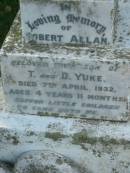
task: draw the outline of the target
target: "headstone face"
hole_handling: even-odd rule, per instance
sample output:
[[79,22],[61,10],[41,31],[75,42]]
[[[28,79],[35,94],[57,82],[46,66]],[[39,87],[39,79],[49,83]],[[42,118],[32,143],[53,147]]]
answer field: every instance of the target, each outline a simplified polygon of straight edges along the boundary
[[127,121],[129,114],[128,106],[129,96],[130,80],[129,76],[130,62],[127,60],[98,60],[100,59],[93,60],[89,59],[86,55],[87,62],[85,58],[73,59],[66,55],[66,59],[63,59],[64,55],[52,55],[53,58],[48,57],[43,55],[42,57],[38,56],[11,56],[4,58],[3,65],[2,64],[4,79],[4,88],[6,95],[6,99],[11,111],[22,113],[34,114],[39,115],[50,115],[69,117],[89,118],[94,119],[119,120]]
[[113,0],[91,0],[93,1],[85,0],[70,0],[66,1],[60,0],[55,1],[50,0],[48,1],[42,0],[21,0],[21,8],[22,22],[23,36],[26,43],[32,41],[36,43],[45,43],[50,44],[54,43],[61,44],[67,44],[86,45],[91,46],[96,45],[103,46],[107,46],[113,43],[113,33],[115,28],[114,21],[116,6]]
[[[83,35],[87,35],[95,40],[99,40],[99,35],[104,38],[106,37],[107,43],[113,42],[113,35],[117,37],[116,39],[120,38],[123,30],[120,30],[125,20],[122,16],[120,23],[119,21],[119,14],[126,15],[124,8],[128,7],[121,1],[123,7],[119,6],[119,1],[95,1],[66,1],[68,2],[60,1],[21,0],[22,24],[23,33],[27,42],[27,35],[34,35],[34,38],[45,38],[49,40],[31,40],[40,43],[53,43],[53,41],[48,38],[59,39],[60,46],[53,45],[46,48],[45,44],[41,45],[33,44],[35,46],[27,48],[28,44],[24,44],[20,43],[21,38],[14,40],[14,45],[8,46],[12,40],[13,37],[11,33],[5,47],[10,50],[5,58],[3,58],[2,65],[5,97],[10,111],[14,112],[41,115],[49,115],[95,119],[126,121],[129,116],[129,92],[130,84],[129,73],[130,63],[128,58],[128,54],[123,51],[122,54],[119,52],[109,48],[99,48],[76,46],[80,43],[76,41],[76,45],[72,47],[68,46],[64,47],[61,43],[69,43],[70,38],[80,38],[80,41],[84,39]],[[60,27],[68,25],[68,22],[72,27],[68,30],[63,31]],[[90,46],[96,44],[93,42],[86,43]],[[42,37],[40,32],[44,32]],[[119,31],[116,34],[114,33],[115,31]],[[64,41],[60,40],[64,37]],[[113,22],[117,25],[115,26]],[[57,38],[57,33],[59,34]]]
[[[21,30],[20,21],[16,19],[4,44],[3,44],[1,60],[2,74],[2,82],[6,105],[3,112],[0,115],[0,159],[13,163],[18,160],[13,168],[0,162],[0,173],[9,173],[13,172],[22,173],[60,172],[71,173],[103,172],[108,173],[112,172],[115,173],[129,173],[130,171],[130,106],[130,50],[122,47],[129,47],[130,40],[129,35],[130,23],[129,0],[83,0],[79,1],[61,0],[57,1],[49,0],[21,0],[22,25],[23,35],[21,37]],[[25,42],[21,42],[24,37]],[[43,43],[41,45],[36,43]],[[53,45],[47,45],[54,43]],[[44,118],[39,116],[45,116]]]

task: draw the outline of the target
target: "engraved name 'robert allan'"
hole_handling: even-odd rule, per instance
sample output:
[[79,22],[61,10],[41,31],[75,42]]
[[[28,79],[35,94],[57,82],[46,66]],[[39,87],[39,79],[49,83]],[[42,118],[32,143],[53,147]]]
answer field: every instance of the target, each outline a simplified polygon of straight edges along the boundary
[[[67,23],[70,24],[77,24],[75,23],[85,25],[95,29],[98,34],[102,34],[106,31],[106,27],[100,23],[91,19],[86,17],[76,16],[73,14],[68,14],[66,17]],[[51,24],[51,23],[56,24],[61,24],[62,22],[59,15],[56,15],[58,14],[51,16],[53,15],[45,16],[42,13],[40,17],[35,19],[33,22],[27,21],[25,24],[30,28],[31,32],[34,30],[38,29],[38,28],[40,25]]]
[[[96,44],[106,45],[109,44],[109,43],[106,37],[96,37],[92,38],[88,36],[85,37],[81,36],[72,35],[70,38],[69,43],[74,44],[81,44],[85,45],[89,44],[89,45],[93,44],[97,45]],[[55,35],[45,34],[27,33],[26,35],[29,41],[44,41],[56,43],[62,43],[64,39],[64,35]]]

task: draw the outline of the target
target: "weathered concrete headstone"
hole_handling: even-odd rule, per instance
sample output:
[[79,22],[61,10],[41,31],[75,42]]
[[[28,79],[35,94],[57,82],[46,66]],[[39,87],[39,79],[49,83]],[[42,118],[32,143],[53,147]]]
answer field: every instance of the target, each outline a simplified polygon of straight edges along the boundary
[[[63,172],[104,173],[130,173],[130,110],[129,106],[130,80],[129,75],[130,71],[129,28],[129,18],[130,14],[129,9],[129,1],[119,0],[65,1],[27,0],[21,0],[22,28],[19,18],[16,19],[4,44],[1,52],[2,62],[2,75],[3,87],[6,105],[5,112],[0,112],[0,160],[4,160],[14,164],[14,173],[30,172],[31,173],[45,171],[52,173],[56,171]],[[21,36],[21,27],[23,34]]]
[[66,1],[60,0],[51,1],[51,0],[47,1],[27,0],[21,0],[21,6],[22,22],[23,34],[25,42],[33,41],[37,43],[54,43],[65,44],[63,43],[73,44],[94,45],[101,45],[105,46],[113,43],[113,34],[115,26],[114,22],[116,6],[113,0],[98,1],[98,0],[93,1],[85,0],[70,0]]
[[73,117],[86,118],[100,119],[115,120],[127,120],[129,115],[128,105],[129,97],[129,93],[130,83],[129,74],[130,62],[127,60],[118,59],[114,60],[93,59],[89,59],[89,55],[86,54],[85,57],[80,51],[80,54],[75,56],[72,54],[67,55],[64,49],[64,54],[60,53],[51,53],[51,58],[44,52],[42,56],[29,55],[28,56],[19,54],[18,56],[8,56],[4,58],[3,62],[4,86],[4,90],[6,94],[6,99],[10,110],[21,113],[35,114],[44,116],[49,115]]
[[[120,6],[118,1],[66,1],[40,1],[21,0],[22,26],[24,39],[27,41],[27,34],[35,35],[34,38],[43,38],[41,41],[42,45],[36,44],[40,41],[32,39],[34,46],[30,47],[26,44],[19,44],[18,49],[12,50],[14,45],[9,45],[5,46],[5,53],[9,48],[6,58],[3,58],[3,77],[5,97],[10,111],[21,113],[25,113],[45,116],[47,115],[84,118],[92,119],[119,120],[127,121],[129,116],[129,90],[130,86],[129,71],[130,65],[129,58],[127,58],[127,52],[120,51],[113,48],[106,48],[99,42],[95,43],[101,47],[96,49],[93,47],[89,48],[92,42],[85,43],[86,47],[77,44],[80,43],[75,41],[76,45],[64,47],[64,43],[69,43],[72,38],[86,39],[88,35],[94,40],[101,40],[101,37],[112,43],[114,39],[121,31],[119,32],[121,24],[120,24],[124,20],[123,16],[120,23],[117,19],[119,19],[119,14],[124,15]],[[49,38],[64,38],[63,41],[57,41],[62,44],[58,48],[56,45],[48,46],[44,43],[54,43],[58,42]],[[61,30],[62,26],[66,26],[71,23],[71,29],[66,31]],[[18,45],[16,35],[15,37],[15,46]],[[61,35],[64,37],[57,37],[56,33]],[[41,32],[45,33],[41,37]],[[122,59],[122,55],[126,57]]]
[[56,1],[56,0],[51,1],[51,0],[47,1],[27,0],[21,0],[22,27],[24,40],[26,42],[33,42],[41,44],[46,43],[52,44],[52,43],[73,45],[76,44],[76,45],[99,46],[108,46],[129,47],[130,42],[129,19],[130,18],[128,14],[130,5],[129,1],[109,0],[91,0],[93,1],[87,0],[70,0],[66,1],[60,0]]

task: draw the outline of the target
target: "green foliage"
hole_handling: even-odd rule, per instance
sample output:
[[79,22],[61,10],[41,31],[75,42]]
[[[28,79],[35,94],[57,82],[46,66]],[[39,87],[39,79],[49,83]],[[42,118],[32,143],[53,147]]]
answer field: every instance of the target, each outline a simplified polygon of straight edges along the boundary
[[3,42],[6,35],[15,16],[18,9],[18,0],[0,0],[0,47],[2,43]]

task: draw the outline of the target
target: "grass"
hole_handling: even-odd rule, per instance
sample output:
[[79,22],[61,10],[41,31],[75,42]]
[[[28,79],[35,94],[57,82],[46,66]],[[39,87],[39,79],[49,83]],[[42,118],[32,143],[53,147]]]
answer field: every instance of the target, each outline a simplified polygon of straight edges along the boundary
[[14,18],[17,12],[18,8],[18,0],[0,0],[0,48],[2,44],[6,36],[6,35],[8,32]]

